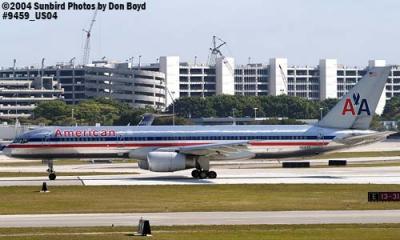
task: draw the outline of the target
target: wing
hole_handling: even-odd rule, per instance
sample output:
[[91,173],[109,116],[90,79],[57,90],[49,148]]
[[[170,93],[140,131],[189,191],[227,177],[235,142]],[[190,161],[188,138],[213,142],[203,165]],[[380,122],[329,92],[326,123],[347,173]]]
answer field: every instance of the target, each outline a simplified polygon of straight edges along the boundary
[[157,149],[157,151],[172,151],[180,153],[187,155],[192,155],[212,157],[219,158],[228,158],[231,156],[241,155],[241,153],[248,154],[248,149],[249,141],[231,141],[229,142],[219,143],[205,144],[190,146],[175,147],[161,148]]

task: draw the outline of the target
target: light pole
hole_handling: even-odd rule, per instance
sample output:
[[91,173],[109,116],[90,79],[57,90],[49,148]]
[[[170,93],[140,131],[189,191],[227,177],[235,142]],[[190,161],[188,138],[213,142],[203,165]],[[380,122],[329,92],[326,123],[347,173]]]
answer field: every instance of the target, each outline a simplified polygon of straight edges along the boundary
[[77,122],[75,118],[75,113],[74,115],[75,110],[73,107],[71,110],[71,118],[74,125],[77,126]]
[[322,120],[323,112],[323,108],[322,107],[318,108],[320,109],[320,120]]
[[15,70],[16,66],[16,59],[13,59],[13,77],[15,80],[15,72],[16,68]]
[[254,118],[255,120],[257,116],[256,113],[258,108],[253,108],[254,110]]
[[18,93],[16,93],[14,94],[15,98],[15,113],[16,117],[15,115],[16,119],[16,125],[18,122],[18,101],[17,103],[18,99]]
[[173,122],[173,127],[175,124],[175,105],[174,107],[175,103],[175,98],[174,100],[175,91],[173,91],[171,92],[172,96],[172,100],[173,114],[173,120],[172,118]]
[[141,66],[141,59],[142,55],[139,55],[138,60],[138,67],[140,70]]
[[175,98],[174,100],[175,91],[171,91],[171,93],[167,87],[166,88],[167,94],[169,95],[172,101],[172,107],[173,115],[172,117],[173,125],[175,125]]
[[233,108],[232,109],[232,115],[233,121],[233,125],[236,125],[235,114],[235,110],[237,109]]
[[131,57],[127,60],[131,62],[131,68],[133,68],[133,61],[134,57],[133,56]]

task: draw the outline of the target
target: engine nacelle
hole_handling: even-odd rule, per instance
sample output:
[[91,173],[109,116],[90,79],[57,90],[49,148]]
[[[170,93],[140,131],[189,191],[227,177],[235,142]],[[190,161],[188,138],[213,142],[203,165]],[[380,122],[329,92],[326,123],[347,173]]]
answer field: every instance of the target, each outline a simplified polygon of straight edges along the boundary
[[138,163],[138,167],[141,169],[145,170],[149,170],[149,165],[147,160],[139,160]]
[[195,159],[186,157],[186,155],[174,152],[160,152],[154,151],[148,153],[147,158],[147,162],[143,161],[139,161],[139,167],[143,169],[147,169],[151,171],[158,172],[170,172],[182,170],[195,167]]

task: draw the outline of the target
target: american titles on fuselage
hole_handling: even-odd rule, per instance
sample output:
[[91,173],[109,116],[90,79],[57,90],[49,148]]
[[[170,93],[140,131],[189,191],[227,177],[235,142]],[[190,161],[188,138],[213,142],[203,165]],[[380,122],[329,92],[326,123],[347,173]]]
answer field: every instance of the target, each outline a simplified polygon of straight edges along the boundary
[[56,129],[55,132],[55,137],[99,137],[97,136],[105,137],[116,136],[116,131],[114,130],[109,130],[105,129],[101,130],[94,129],[82,130],[66,130]]

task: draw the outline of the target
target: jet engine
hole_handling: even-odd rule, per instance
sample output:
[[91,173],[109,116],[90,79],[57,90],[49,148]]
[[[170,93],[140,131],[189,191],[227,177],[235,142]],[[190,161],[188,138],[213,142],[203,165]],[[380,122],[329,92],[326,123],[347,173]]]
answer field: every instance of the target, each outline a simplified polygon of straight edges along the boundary
[[186,155],[174,152],[162,152],[152,151],[147,154],[147,160],[139,161],[139,167],[142,169],[148,170],[156,172],[170,172],[182,170],[192,168],[194,168],[196,162],[194,158],[186,156]]

